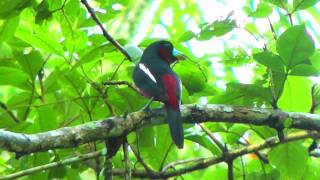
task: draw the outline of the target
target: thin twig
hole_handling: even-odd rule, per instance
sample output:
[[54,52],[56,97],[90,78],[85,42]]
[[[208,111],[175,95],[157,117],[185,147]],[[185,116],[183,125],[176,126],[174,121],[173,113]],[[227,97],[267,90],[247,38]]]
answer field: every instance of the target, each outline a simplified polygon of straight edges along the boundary
[[108,81],[110,82],[105,82],[102,84],[107,85],[126,85],[130,88],[132,89],[139,94],[141,94],[138,88],[137,88],[133,85],[130,83],[126,81]]
[[200,162],[205,160],[209,158],[196,158],[194,159],[189,159],[185,160],[177,161],[170,163],[164,167],[163,168],[161,171],[161,172],[165,172],[169,170],[171,168],[173,168],[179,165],[183,165],[187,164],[192,163]]
[[242,169],[241,167],[242,171],[242,179],[245,180],[246,178],[246,171],[244,163],[243,156],[240,156],[241,165]]
[[[56,9],[51,11],[51,13],[54,13],[58,11],[63,10],[63,8],[64,8],[67,1],[68,0],[64,0],[64,1],[61,7],[60,7]],[[45,2],[44,0],[43,2]]]
[[316,88],[317,84],[314,84],[311,89],[311,94],[312,102],[311,107],[309,111],[309,113],[314,114],[315,112],[315,110],[318,105],[317,101],[316,100],[316,96],[315,98],[316,94],[315,95],[316,91]]
[[289,18],[291,26],[293,26],[293,22],[292,15],[291,13],[288,13]]
[[148,172],[153,172],[153,171],[144,161],[138,152],[135,148],[134,146],[129,144],[130,148],[137,159],[139,163],[140,162],[142,166],[143,166],[147,173]]
[[208,136],[220,149],[222,153],[226,152],[226,148],[225,147],[220,141],[215,138],[208,128],[206,128],[203,124],[199,124],[199,125],[201,128]]
[[15,123],[19,123],[20,122],[18,118],[14,115],[12,111],[10,111],[10,110],[5,103],[4,103],[0,101],[0,108],[1,108],[6,112],[7,112],[9,116],[10,116],[13,121],[15,121]]
[[234,178],[234,177],[233,173],[234,175],[233,170],[233,159],[228,161],[227,160],[228,170],[228,180],[233,180]]
[[0,179],[4,180],[9,179],[13,179],[21,177],[32,174],[33,173],[50,169],[61,166],[69,165],[70,164],[83,161],[101,156],[102,154],[103,156],[102,151],[98,151],[96,152],[92,152],[87,154],[79,155],[75,157],[70,158],[63,160],[47,164],[35,167],[18,172],[4,176],[0,177]]
[[98,25],[102,31],[103,34],[105,38],[115,46],[128,60],[132,61],[131,57],[130,56],[126,50],[115,40],[111,37],[111,35],[107,32],[98,18],[95,14],[93,8],[91,8],[87,1],[88,0],[81,0],[81,3],[84,4],[84,5],[90,14],[92,18]]
[[272,23],[269,18],[267,18],[268,20],[269,25],[273,35],[274,40],[277,40],[277,36],[274,28],[272,24]]
[[163,159],[162,160],[159,170],[160,171],[162,171],[163,167],[167,157],[168,156],[172,146],[173,146],[173,143],[171,143],[166,152]]
[[126,139],[123,144],[124,159],[125,169],[125,180],[130,180],[131,178],[131,173],[130,162],[128,148],[129,147],[127,141],[126,143]]

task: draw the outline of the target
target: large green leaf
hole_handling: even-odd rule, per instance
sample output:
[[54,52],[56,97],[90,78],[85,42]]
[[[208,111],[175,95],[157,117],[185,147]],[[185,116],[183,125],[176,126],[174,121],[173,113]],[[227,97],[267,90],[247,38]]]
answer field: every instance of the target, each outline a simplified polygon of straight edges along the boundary
[[206,69],[200,69],[195,65],[193,65],[187,62],[181,62],[176,65],[175,64],[175,69],[178,75],[179,75],[183,85],[188,90],[189,94],[190,94],[202,91],[206,86],[207,79],[206,74],[207,74]]
[[294,10],[302,10],[310,7],[315,5],[315,4],[319,2],[319,0],[293,0],[293,6]]
[[275,5],[281,8],[285,9],[289,8],[287,7],[288,5],[288,0],[265,0],[265,1]]
[[318,50],[316,51],[315,52],[310,58],[310,61],[313,67],[314,67],[318,70],[320,70],[320,51]]
[[187,135],[186,134],[185,139],[187,139],[191,141],[195,142],[202,146],[208,150],[214,155],[219,155],[221,153],[217,146],[209,139],[207,135],[203,135],[191,134],[192,135]]
[[278,72],[283,72],[284,74],[284,64],[280,56],[276,55],[271,52],[262,52],[253,55],[254,59],[261,64],[262,64],[267,67],[272,69],[273,71]]
[[308,34],[305,28],[305,25],[298,25],[292,27],[287,30],[281,35],[277,41],[277,51],[283,60],[286,65],[290,68],[293,66],[298,64],[304,61],[313,54],[315,50],[315,46],[313,41],[311,37]]
[[20,17],[18,16],[16,17],[15,17],[8,19],[1,24],[0,27],[0,42],[5,41],[8,39],[12,38],[15,33],[16,30],[19,24]]
[[257,9],[253,12],[248,15],[255,18],[264,18],[269,16],[272,12],[272,8],[267,4],[262,2],[263,3],[260,3],[257,7]]
[[[38,113],[38,118],[36,123],[36,127],[38,125],[41,131],[46,131],[51,130],[57,128],[57,118],[56,120],[57,115],[54,111],[52,107],[48,106],[43,106],[37,109]],[[37,124],[38,123],[40,124]]]
[[293,76],[289,76],[286,82],[285,81],[284,89],[283,93],[279,100],[278,104],[280,108],[286,111],[307,112],[309,112],[309,110],[311,106],[311,81],[304,77]]
[[178,40],[180,42],[185,42],[190,40],[196,36],[194,32],[190,31],[187,31],[181,35]]
[[234,29],[236,25],[234,20],[226,19],[227,20],[220,21],[216,21],[213,23],[205,26],[201,31],[198,37],[196,38],[201,41],[212,39],[211,38],[214,36],[219,37],[224,35],[228,33]]
[[33,51],[28,54],[16,53],[15,56],[17,59],[23,71],[30,76],[30,77],[33,81],[38,74],[41,68],[42,68],[43,62],[41,54],[37,51]]
[[46,32],[45,29],[35,28],[35,29],[32,33],[32,31],[28,29],[23,27],[24,28],[19,28],[16,32],[16,36],[22,40],[26,42],[32,46],[36,48],[38,48],[46,52],[51,53],[62,56],[64,55],[64,51],[61,45],[50,33],[51,32]]
[[270,163],[277,167],[280,171],[281,175],[284,179],[300,179],[306,169],[307,161],[309,157],[308,158],[308,153],[306,148],[300,144],[302,143],[300,142],[292,142],[290,143],[282,144],[274,148],[269,152],[268,157]]
[[[0,60],[5,60],[12,59],[13,55],[11,45],[10,47],[7,43],[3,42],[4,43],[0,43]],[[5,61],[1,61],[0,63],[3,64],[1,63],[5,63]]]
[[53,13],[49,10],[49,6],[48,1],[42,1],[37,8],[37,13],[35,17],[35,23],[38,24],[42,24],[43,21],[47,19],[51,18],[52,14]]
[[248,127],[244,125],[239,124],[235,124],[237,125],[233,125],[230,129],[229,127],[227,134],[227,139],[228,143],[233,144],[237,144],[237,143],[244,134],[248,129]]
[[19,69],[10,67],[6,67],[0,66],[0,85],[9,85],[16,86],[21,84],[27,81],[28,79],[28,75],[24,73]]
[[32,4],[32,0],[1,0],[0,3],[0,19],[6,19],[19,15],[23,9],[31,5]]
[[294,66],[291,71],[290,74],[290,75],[303,76],[318,76],[319,74],[319,70],[317,70],[314,66],[307,64],[301,64]]

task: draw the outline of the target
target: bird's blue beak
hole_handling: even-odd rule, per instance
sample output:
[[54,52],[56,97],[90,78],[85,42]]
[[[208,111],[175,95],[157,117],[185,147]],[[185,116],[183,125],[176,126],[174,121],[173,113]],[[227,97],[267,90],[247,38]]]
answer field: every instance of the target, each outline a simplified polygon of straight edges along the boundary
[[179,51],[175,49],[173,49],[173,53],[172,51],[173,56],[177,58],[179,60],[183,60],[187,59],[187,56],[186,56],[182,53]]

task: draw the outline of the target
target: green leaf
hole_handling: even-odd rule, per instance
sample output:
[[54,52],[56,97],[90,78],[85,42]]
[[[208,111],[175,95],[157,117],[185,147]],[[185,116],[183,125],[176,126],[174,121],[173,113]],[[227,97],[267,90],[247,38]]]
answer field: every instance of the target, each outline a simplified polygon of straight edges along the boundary
[[315,46],[313,41],[312,39],[308,34],[305,28],[305,25],[299,25],[291,27],[287,30],[281,35],[277,41],[277,51],[283,60],[286,65],[290,68],[304,61],[308,58],[313,54],[315,50]]
[[36,48],[38,48],[49,53],[52,53],[57,55],[62,56],[64,55],[64,51],[60,43],[52,36],[50,32],[46,31],[45,29],[35,28],[33,32],[23,27],[24,28],[19,28],[16,32],[16,37],[17,37],[26,42],[32,46]]
[[281,173],[281,176],[285,179],[300,179],[306,169],[306,166],[309,158],[308,155],[307,149],[303,146],[302,146],[301,142],[289,142],[291,143],[282,144],[274,148],[269,152],[268,157],[269,160],[272,165],[276,166],[277,170],[278,168]]
[[35,17],[35,23],[38,24],[42,24],[43,21],[47,19],[51,18],[52,14],[49,9],[49,5],[47,1],[42,1],[37,8],[37,13]]
[[279,100],[278,104],[281,109],[286,111],[305,112],[309,112],[309,110],[311,106],[311,84],[310,80],[305,77],[293,76],[288,76],[288,78],[286,82],[285,81],[284,89],[283,93]]
[[267,4],[262,2],[263,3],[260,3],[255,11],[248,15],[255,18],[264,18],[269,16],[272,12],[272,8]]
[[318,76],[319,74],[319,70],[317,70],[314,66],[306,64],[301,64],[294,66],[291,71],[290,74],[290,75],[303,76]]
[[67,174],[67,168],[64,166],[60,166],[53,168],[49,170],[49,176],[48,174],[49,179],[63,179]]
[[20,70],[15,68],[9,67],[0,67],[0,85],[9,85],[16,86],[21,84],[27,81],[28,79],[28,75],[27,75]]
[[272,78],[274,86],[275,96],[277,100],[281,95],[283,92],[283,84],[284,86],[286,79],[287,81],[287,77],[285,73],[281,72],[272,71]]
[[137,130],[136,134],[137,138],[136,140],[139,144],[139,147],[144,148],[150,147],[154,147],[155,145],[155,140],[154,142],[155,138],[154,129],[151,127],[147,127],[140,130]]
[[207,82],[205,69],[203,69],[201,70],[193,65],[189,64],[186,63],[188,62],[181,62],[175,65],[175,67],[176,72],[177,72],[181,79],[183,86],[188,90],[189,94],[190,94],[202,91],[206,86],[206,82]]
[[16,57],[23,71],[29,75],[30,77],[30,79],[35,80],[35,79],[39,72],[43,64],[43,60],[41,54],[37,51],[31,51],[29,54],[15,53],[15,57]]
[[280,56],[276,55],[271,52],[262,52],[260,53],[254,54],[253,56],[256,61],[265,66],[272,69],[273,71],[280,72],[284,72],[284,64]]
[[234,124],[236,125],[234,125],[229,129],[228,129],[227,133],[227,137],[228,143],[232,144],[236,144],[238,141],[248,129],[248,127],[244,125]]
[[214,36],[219,37],[224,35],[228,33],[234,29],[236,25],[234,20],[226,19],[227,20],[220,21],[216,21],[213,23],[204,27],[201,31],[198,37],[196,38],[201,41],[212,39],[211,38]]
[[191,31],[187,31],[184,33],[179,37],[178,42],[185,42],[190,40],[195,37],[195,34]]
[[286,10],[287,8],[288,3],[287,5],[288,1],[289,0],[265,0],[265,1],[275,5],[279,7],[280,8],[282,8]]
[[310,7],[315,5],[315,4],[319,2],[319,0],[293,0],[293,6],[295,11],[300,10],[302,10]]
[[100,59],[104,53],[106,53],[114,51],[116,48],[111,43],[107,43],[107,44],[102,45],[98,47],[93,47],[95,48],[90,49],[83,55],[81,57],[79,61],[76,65],[75,68],[76,68],[82,65],[92,62],[94,62]]
[[315,53],[309,58],[311,59],[309,59],[313,67],[314,67],[318,70],[320,70],[320,51],[319,50],[315,51]]
[[56,121],[57,113],[56,115],[52,107],[48,106],[43,106],[37,109],[38,113],[38,117],[39,117],[37,120],[39,124],[35,124],[38,125],[39,125],[41,131],[48,131],[57,128],[57,119]]
[[194,134],[196,135],[187,135],[186,134],[185,139],[187,139],[191,141],[195,142],[207,149],[214,155],[216,155],[221,154],[221,153],[217,146],[212,142],[210,140],[207,135],[198,135]]
[[7,19],[11,18],[20,14],[23,9],[27,7],[32,5],[32,0],[1,0],[0,3],[0,19]]
[[18,119],[24,120],[23,119],[25,114],[28,109],[31,97],[32,97],[32,94],[29,92],[21,92],[23,93],[19,93],[15,94],[8,100],[7,105],[9,108],[10,109],[18,113],[17,114]]
[[45,79],[44,84],[45,92],[47,93],[51,93],[56,91],[60,89],[58,82],[57,84],[57,79],[58,79],[60,75],[59,71],[54,71]]
[[[11,59],[13,58],[13,54],[12,52],[11,45],[10,47],[7,43],[3,42],[4,43],[0,43],[0,60],[5,60]],[[1,61],[3,62],[5,61]]]
[[16,30],[19,24],[20,18],[21,17],[18,16],[8,19],[1,24],[0,29],[0,42],[6,41],[8,39],[12,38],[15,33]]
[[79,61],[75,66],[75,68],[80,66],[91,62],[96,61],[101,57],[102,57],[103,52],[101,48],[99,46],[98,48],[94,48],[91,50],[90,50],[81,57]]

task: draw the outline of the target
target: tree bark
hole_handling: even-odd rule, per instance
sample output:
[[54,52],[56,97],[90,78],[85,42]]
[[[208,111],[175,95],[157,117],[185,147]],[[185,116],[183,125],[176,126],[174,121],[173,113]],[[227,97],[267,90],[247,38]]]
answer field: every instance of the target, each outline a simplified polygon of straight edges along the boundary
[[[46,132],[34,134],[29,134],[17,133],[4,130],[0,130],[0,148],[22,155],[35,152],[46,151],[50,149],[74,147],[90,142],[100,140],[104,140],[109,137],[117,137],[131,132],[144,126],[163,124],[165,121],[165,111],[162,109],[155,109],[148,112],[133,112],[124,117],[112,117],[87,123],[72,127],[66,127]],[[215,105],[211,104],[206,106],[184,105],[181,108],[184,123],[222,122],[247,124],[272,127],[285,126],[288,128],[292,128],[308,130],[320,130],[320,115],[301,113],[285,112],[277,110],[258,108],[250,108],[227,105]]]

